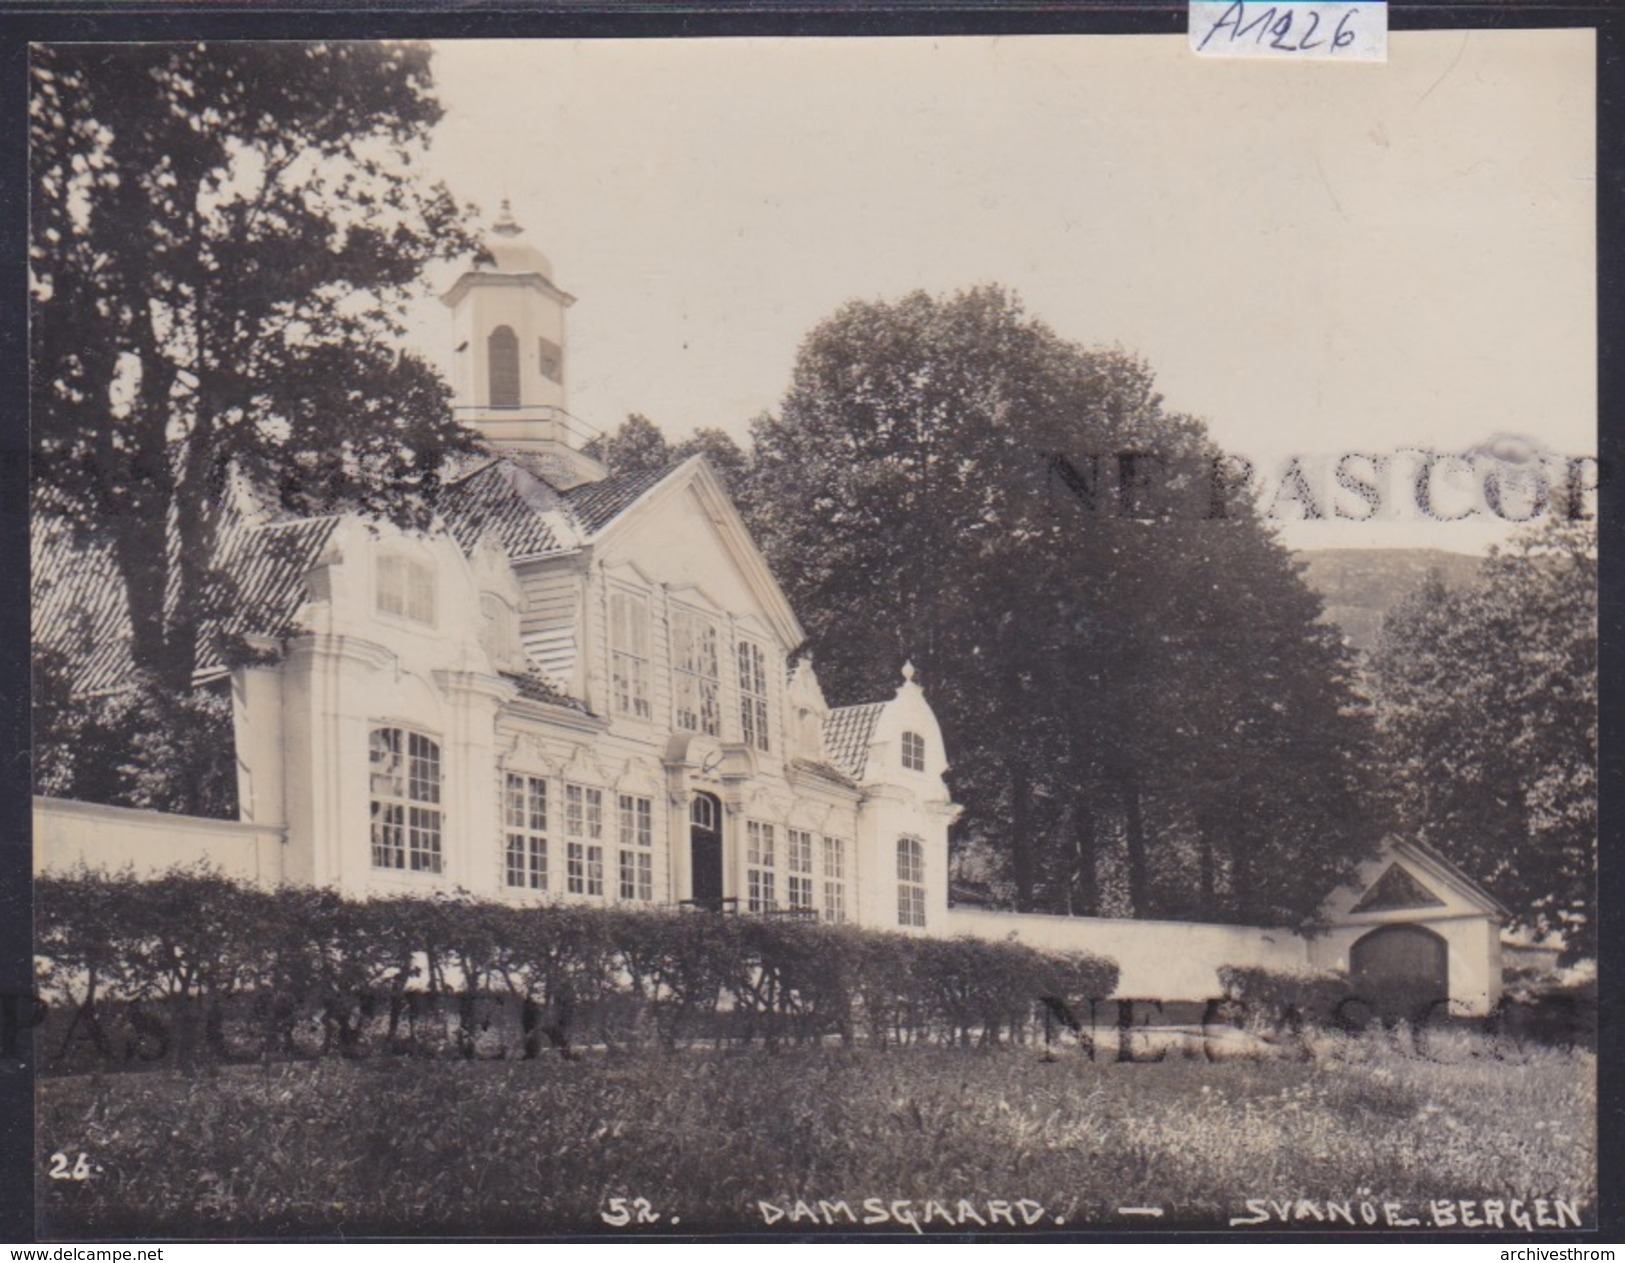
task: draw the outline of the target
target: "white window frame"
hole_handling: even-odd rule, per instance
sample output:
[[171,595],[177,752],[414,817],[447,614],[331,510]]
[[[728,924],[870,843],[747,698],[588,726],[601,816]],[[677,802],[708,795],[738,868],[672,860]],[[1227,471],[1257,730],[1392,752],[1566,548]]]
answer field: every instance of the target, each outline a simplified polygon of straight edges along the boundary
[[441,749],[437,739],[403,725],[377,724],[369,732],[369,796],[371,808],[371,844],[372,868],[379,870],[441,874],[444,868],[443,830],[444,826]]
[[602,899],[604,893],[603,820],[603,791],[595,787],[567,783],[565,787],[566,879],[568,893]]
[[377,557],[375,607],[379,613],[431,627],[436,624],[436,578],[434,566],[424,561],[396,552],[388,552]]
[[926,743],[923,735],[912,731],[903,731],[901,738],[901,765],[907,770],[923,772],[925,768],[925,759]]
[[840,923],[846,921],[846,890],[845,839],[826,835],[822,839],[823,896],[823,920],[834,923]]
[[747,845],[746,861],[747,867],[747,911],[753,913],[770,912],[777,908],[775,885],[775,825],[768,823],[749,819],[746,823]]
[[787,906],[794,909],[814,910],[813,860],[812,833],[807,830],[790,828],[786,830],[787,844]]
[[924,852],[924,840],[914,835],[903,835],[897,840],[898,925],[911,928],[924,927],[926,923]]
[[619,850],[619,899],[629,902],[653,902],[652,862],[653,848],[653,803],[652,798],[621,792],[618,796]]
[[503,801],[504,849],[504,887],[511,890],[526,889],[546,892],[549,888],[548,817],[547,781],[544,777],[509,771],[504,776]]
[[677,605],[671,616],[675,724],[677,728],[713,736],[721,736],[720,681],[720,637],[715,620],[696,610]]
[[647,595],[622,588],[611,588],[609,600],[611,663],[611,692],[615,713],[645,720],[652,719],[650,610]]
[[770,752],[769,707],[767,656],[761,647],[753,641],[742,639],[736,643],[736,663],[739,681],[741,730],[742,739],[745,744],[763,752]]

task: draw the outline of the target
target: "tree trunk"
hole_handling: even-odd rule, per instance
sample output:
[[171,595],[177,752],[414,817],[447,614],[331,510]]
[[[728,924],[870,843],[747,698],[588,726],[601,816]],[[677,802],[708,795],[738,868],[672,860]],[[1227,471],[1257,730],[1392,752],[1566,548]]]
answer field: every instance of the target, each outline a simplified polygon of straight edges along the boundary
[[1089,788],[1079,787],[1074,800],[1072,815],[1074,847],[1074,863],[1071,887],[1072,915],[1099,916],[1099,887],[1097,867],[1097,843],[1096,820]]
[[1129,893],[1133,917],[1142,918],[1150,914],[1149,874],[1141,795],[1136,777],[1132,773],[1125,779],[1124,788],[1125,829]]
[[1211,910],[1216,900],[1216,860],[1213,823],[1207,812],[1198,811],[1196,820],[1198,836],[1199,856],[1199,891],[1204,912]]
[[1034,905],[1035,873],[1034,841],[1032,835],[1031,784],[1029,770],[1024,762],[1018,761],[1010,766],[1011,818],[1011,848],[1012,874],[1016,889],[1016,902],[1018,911],[1031,911]]

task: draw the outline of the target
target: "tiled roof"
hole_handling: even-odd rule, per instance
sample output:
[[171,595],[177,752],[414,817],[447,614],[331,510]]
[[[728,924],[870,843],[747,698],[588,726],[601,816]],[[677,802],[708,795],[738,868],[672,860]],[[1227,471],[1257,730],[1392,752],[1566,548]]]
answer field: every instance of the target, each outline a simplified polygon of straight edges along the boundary
[[[125,689],[131,682],[130,632],[125,592],[108,552],[100,547],[75,547],[63,540],[36,534],[33,551],[33,636],[36,642],[58,649],[69,657],[75,691],[88,695]],[[303,576],[312,568],[336,525],[335,517],[257,526],[228,526],[220,543],[220,567],[237,586],[228,616],[205,627],[197,671],[204,674],[225,666],[213,651],[216,635],[285,635],[304,597]]]
[[545,515],[548,508],[562,508],[562,497],[549,485],[509,460],[496,460],[446,488],[440,506],[450,529],[464,550],[470,550],[484,534],[493,533],[511,558],[532,557],[568,547]]
[[294,617],[305,598],[304,576],[314,568],[340,519],[327,517],[272,524],[228,533],[222,549],[222,568],[237,584],[233,610],[225,622],[225,631],[239,634],[256,634],[280,637],[292,630]]
[[520,696],[527,699],[569,708],[587,713],[584,704],[560,690],[539,671],[533,670],[525,673],[502,672],[503,676],[518,686]]
[[104,550],[76,549],[71,544],[36,533],[31,541],[32,581],[31,622],[34,643],[62,652],[70,661],[74,691],[85,693],[102,693],[122,686],[128,669],[129,635],[124,591]]
[[464,550],[471,549],[481,536],[493,532],[511,558],[535,557],[572,548],[577,540],[566,537],[574,526],[587,538],[597,534],[679,466],[675,464],[613,476],[561,491],[515,458],[501,457],[449,486],[440,505],[448,525]]
[[830,763],[851,777],[862,778],[870,742],[885,704],[881,702],[830,710],[823,727],[825,751]]
[[679,464],[670,464],[659,468],[611,476],[600,481],[583,484],[563,493],[564,498],[587,534],[592,535],[600,531],[647,492],[678,468]]

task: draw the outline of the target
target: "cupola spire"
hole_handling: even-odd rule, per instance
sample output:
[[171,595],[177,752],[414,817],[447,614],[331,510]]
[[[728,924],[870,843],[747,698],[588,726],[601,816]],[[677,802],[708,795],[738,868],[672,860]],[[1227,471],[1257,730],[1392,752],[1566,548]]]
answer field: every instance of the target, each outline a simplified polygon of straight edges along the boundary
[[456,419],[480,432],[493,447],[527,458],[526,465],[562,490],[606,476],[604,468],[581,450],[595,434],[567,409],[566,312],[576,299],[554,283],[552,262],[527,238],[506,197],[473,262],[441,299],[453,310],[453,345],[458,346],[453,374]]

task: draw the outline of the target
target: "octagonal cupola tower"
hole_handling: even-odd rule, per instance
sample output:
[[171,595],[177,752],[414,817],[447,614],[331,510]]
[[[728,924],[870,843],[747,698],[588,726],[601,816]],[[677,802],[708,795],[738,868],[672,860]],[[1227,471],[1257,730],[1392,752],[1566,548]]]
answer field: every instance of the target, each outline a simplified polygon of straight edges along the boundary
[[520,457],[561,490],[604,477],[605,469],[580,449],[594,433],[567,411],[566,312],[576,299],[555,283],[551,261],[525,235],[506,201],[470,266],[441,298],[452,310],[454,355],[453,382],[456,419],[480,432],[495,448]]

